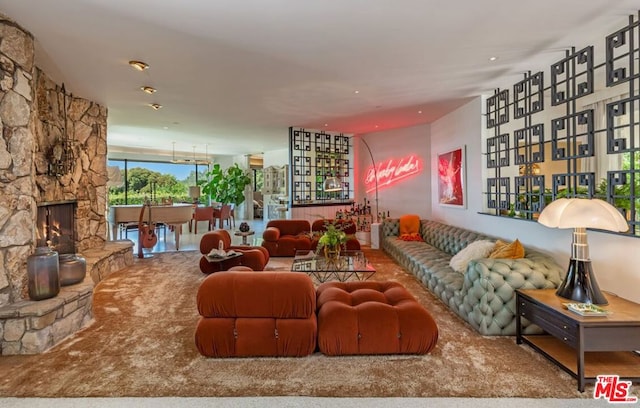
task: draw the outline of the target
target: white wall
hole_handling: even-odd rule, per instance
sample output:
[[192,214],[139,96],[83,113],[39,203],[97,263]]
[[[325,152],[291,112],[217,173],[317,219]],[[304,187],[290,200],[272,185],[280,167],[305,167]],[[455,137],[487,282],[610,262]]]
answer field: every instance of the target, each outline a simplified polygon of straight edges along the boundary
[[[391,217],[395,218],[408,213],[417,214],[424,218],[429,218],[431,214],[431,183],[429,158],[431,154],[429,124],[411,127],[365,134],[357,136],[354,141],[355,160],[356,202],[362,202],[365,196],[364,176],[364,171],[371,166],[371,158],[363,143],[357,139],[363,137],[370,147],[373,158],[378,165],[390,158],[400,159],[410,155],[417,155],[423,161],[423,169],[419,174],[409,177],[393,185],[380,187],[378,192],[379,206],[379,211],[390,211]],[[375,210],[375,192],[365,194],[370,201],[373,213]]]
[[[488,234],[509,239],[519,238],[524,245],[549,253],[564,267],[568,264],[572,230],[549,229],[535,222],[478,214],[482,209],[482,176],[483,166],[481,153],[482,117],[482,98],[477,98],[457,110],[433,123],[431,127],[431,173],[432,218],[436,220]],[[640,302],[640,239],[593,231],[589,231],[588,236],[594,272],[601,288],[633,301]],[[437,182],[434,159],[436,154],[462,144],[466,145],[467,170],[466,177],[467,209],[461,209],[439,206],[437,198]]]

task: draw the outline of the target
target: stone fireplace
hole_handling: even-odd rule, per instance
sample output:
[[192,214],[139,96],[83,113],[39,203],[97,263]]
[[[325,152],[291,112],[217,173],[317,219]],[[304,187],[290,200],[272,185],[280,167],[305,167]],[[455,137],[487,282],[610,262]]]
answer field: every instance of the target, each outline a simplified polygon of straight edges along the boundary
[[[31,34],[7,17],[0,15],[0,354],[41,353],[92,320],[91,305],[93,286],[107,274],[133,261],[130,244],[106,243],[107,176],[106,155],[107,109],[94,102],[75,96],[34,65],[34,40]],[[63,253],[80,252],[87,260],[87,278],[84,282],[63,288],[57,297],[36,302],[28,300],[26,263],[28,256],[49,240]],[[51,171],[51,165],[59,157],[62,147],[73,159],[72,166],[63,166],[65,171]]]
[[76,254],[75,241],[75,218],[76,200],[59,202],[47,202],[38,204],[37,209],[36,228],[36,247],[48,246],[60,254]]

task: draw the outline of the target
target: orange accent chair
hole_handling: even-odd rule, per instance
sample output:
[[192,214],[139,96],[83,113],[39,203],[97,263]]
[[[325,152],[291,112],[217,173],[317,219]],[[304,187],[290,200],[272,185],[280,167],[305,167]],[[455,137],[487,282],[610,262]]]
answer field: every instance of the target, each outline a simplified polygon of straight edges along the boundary
[[438,339],[438,327],[429,312],[400,284],[392,281],[355,281],[351,282],[326,282],[317,287],[318,347],[324,355],[402,354],[426,354],[434,348]]
[[296,250],[311,250],[310,224],[307,220],[297,219],[282,219],[280,220],[272,220],[267,223],[263,236],[262,246],[267,249],[270,255],[274,257],[291,257],[295,255]]
[[208,221],[208,231],[211,231],[214,224],[214,208],[209,206],[207,207],[195,207],[192,219],[189,223],[189,232],[193,231],[192,230],[192,222],[194,225],[194,233],[197,234],[198,221]]
[[238,271],[213,274],[204,279],[197,292],[197,305],[200,316],[195,332],[195,344],[201,354],[208,357],[256,357],[275,356],[298,357],[312,354],[316,349],[317,322],[315,313],[316,301],[316,293],[311,278],[303,273],[280,272],[269,272],[255,273]]
[[[200,251],[202,256],[199,263],[200,269],[203,273],[208,274],[230,269],[232,267],[241,265],[248,267],[255,271],[263,271],[268,262],[270,257],[269,253],[265,248],[256,246],[235,246],[231,245],[231,237],[228,231],[222,229],[218,229],[204,234],[200,242]],[[231,250],[242,253],[243,256],[221,262],[210,262],[206,259],[205,255],[209,254],[212,249],[218,249],[219,241],[223,241],[223,249],[227,251]]]
[[224,229],[224,221],[230,222],[229,223],[229,227],[230,225],[231,209],[231,205],[222,205],[220,208],[215,210],[214,215],[214,227],[215,225],[215,219],[219,219],[219,229]]
[[322,219],[317,219],[312,224],[311,228],[312,234],[311,249],[315,250],[317,247],[319,239],[326,230],[326,222],[332,222],[339,226],[349,237],[346,243],[344,244],[342,249],[351,250],[360,250],[361,246],[360,243],[355,236],[357,229],[355,223],[351,220],[343,220],[339,219],[334,221],[330,219],[326,220]]

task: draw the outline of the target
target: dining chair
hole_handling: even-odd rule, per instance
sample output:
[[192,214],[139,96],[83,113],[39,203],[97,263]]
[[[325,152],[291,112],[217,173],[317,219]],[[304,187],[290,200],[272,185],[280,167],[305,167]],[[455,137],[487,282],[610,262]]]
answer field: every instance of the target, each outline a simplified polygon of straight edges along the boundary
[[211,231],[215,221],[214,216],[214,208],[209,206],[207,207],[196,207],[194,212],[192,221],[194,222],[194,233],[197,234],[198,221],[208,221],[208,231]]
[[[229,205],[222,205],[218,211],[216,211],[215,218],[219,218],[219,227],[220,229],[224,229],[224,223],[225,221],[230,222],[229,220],[231,215],[231,206]],[[214,223],[215,225],[215,220]]]

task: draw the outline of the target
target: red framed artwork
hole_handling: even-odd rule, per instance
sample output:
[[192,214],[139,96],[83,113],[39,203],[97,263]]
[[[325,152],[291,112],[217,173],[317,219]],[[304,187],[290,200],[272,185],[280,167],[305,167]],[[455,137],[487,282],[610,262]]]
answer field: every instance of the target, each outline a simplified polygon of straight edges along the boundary
[[444,153],[438,154],[438,194],[439,204],[444,206],[465,207],[466,203],[464,179],[465,163],[465,146],[463,146]]

